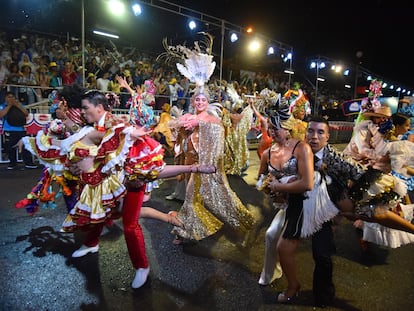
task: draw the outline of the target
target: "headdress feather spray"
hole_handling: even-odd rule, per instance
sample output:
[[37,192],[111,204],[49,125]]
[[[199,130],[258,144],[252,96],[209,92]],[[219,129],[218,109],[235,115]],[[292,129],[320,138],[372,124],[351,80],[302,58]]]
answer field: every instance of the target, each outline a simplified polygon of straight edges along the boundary
[[190,82],[195,83],[197,88],[202,92],[202,90],[210,78],[214,71],[216,64],[213,60],[212,51],[213,36],[207,33],[201,32],[206,38],[203,40],[194,42],[194,49],[191,49],[183,45],[172,46],[168,44],[166,39],[163,40],[163,45],[166,51],[159,56],[158,59],[165,58],[167,62],[176,61],[176,66],[179,72],[190,80]]

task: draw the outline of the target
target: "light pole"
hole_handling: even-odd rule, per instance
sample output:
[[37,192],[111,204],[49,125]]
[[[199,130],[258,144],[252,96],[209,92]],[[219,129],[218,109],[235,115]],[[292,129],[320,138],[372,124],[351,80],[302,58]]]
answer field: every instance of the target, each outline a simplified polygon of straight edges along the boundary
[[359,65],[357,64],[355,68],[355,73],[354,90],[354,98],[357,98],[358,94],[358,81],[359,69]]
[[315,91],[315,100],[314,115],[318,115],[318,92],[319,74],[320,58],[319,55],[317,60],[316,67],[316,74]]
[[221,22],[221,43],[220,60],[220,71],[219,75],[220,79],[220,88],[222,85],[222,70],[223,66],[224,44],[225,26],[225,22],[223,19]]
[[81,5],[81,33],[82,31],[81,37],[81,43],[82,47],[81,51],[82,55],[82,86],[85,87],[85,26],[84,7],[84,0],[82,0]]
[[291,57],[289,59],[289,71],[290,69],[288,84],[289,90],[291,87],[291,82],[292,66],[292,60],[293,50],[291,50]]

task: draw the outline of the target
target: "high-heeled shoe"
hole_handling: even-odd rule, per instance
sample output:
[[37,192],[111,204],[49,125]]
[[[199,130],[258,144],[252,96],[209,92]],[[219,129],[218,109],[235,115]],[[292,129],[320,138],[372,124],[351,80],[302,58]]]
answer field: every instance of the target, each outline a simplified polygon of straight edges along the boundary
[[182,245],[184,243],[184,239],[181,237],[177,235],[175,235],[175,236],[172,243],[175,245]]
[[297,287],[293,294],[289,296],[288,293],[287,295],[288,290],[282,292],[278,294],[277,301],[279,303],[292,303],[292,302],[295,298],[299,296],[300,287],[301,286]]

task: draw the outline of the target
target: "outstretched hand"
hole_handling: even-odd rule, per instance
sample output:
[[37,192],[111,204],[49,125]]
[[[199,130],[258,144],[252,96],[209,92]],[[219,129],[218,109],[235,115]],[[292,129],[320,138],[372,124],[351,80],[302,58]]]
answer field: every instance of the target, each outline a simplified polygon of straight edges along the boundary
[[121,77],[123,76],[116,75],[116,79],[118,82],[120,86],[120,87],[124,88],[128,88],[129,87],[128,83],[125,78]]
[[185,117],[182,117],[180,121],[182,125],[182,127],[186,130],[191,130],[198,126],[199,122],[198,118],[194,115],[190,115],[190,116],[185,115]]
[[135,127],[133,131],[131,132],[131,136],[136,139],[142,136],[148,135],[151,134],[152,130],[148,129],[145,127]]
[[14,148],[18,148],[18,152],[21,153],[23,149],[24,143],[23,144],[23,139],[20,139],[16,144],[11,147]]

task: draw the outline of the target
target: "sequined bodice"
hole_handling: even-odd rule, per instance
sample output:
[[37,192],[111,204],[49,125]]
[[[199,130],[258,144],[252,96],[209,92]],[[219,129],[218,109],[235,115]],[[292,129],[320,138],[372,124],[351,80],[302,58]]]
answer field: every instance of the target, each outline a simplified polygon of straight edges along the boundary
[[270,162],[270,148],[269,151],[269,156],[268,169],[269,173],[276,177],[278,179],[283,178],[281,177],[296,175],[298,170],[297,161],[297,160],[293,153],[296,148],[296,147],[299,142],[295,145],[295,146],[292,151],[292,154],[288,161],[287,161],[282,165],[281,169],[278,169],[272,166]]
[[292,154],[292,156],[288,161],[284,163],[281,169],[274,168],[269,162],[268,165],[268,169],[269,173],[273,175],[277,178],[279,179],[286,176],[296,175],[297,173],[297,160]]

